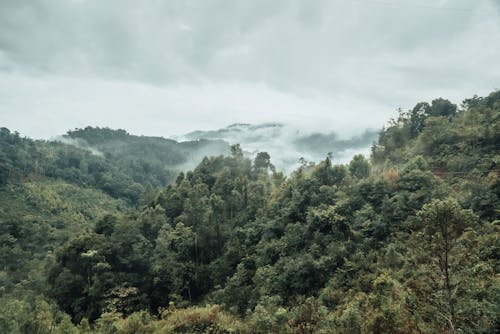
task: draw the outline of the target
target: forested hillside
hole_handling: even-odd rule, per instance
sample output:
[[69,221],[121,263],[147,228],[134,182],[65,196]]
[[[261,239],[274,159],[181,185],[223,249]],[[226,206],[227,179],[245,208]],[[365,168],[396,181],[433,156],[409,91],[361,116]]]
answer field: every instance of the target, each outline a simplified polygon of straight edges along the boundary
[[[138,146],[138,138],[119,131],[90,128],[69,132],[67,136],[101,152],[102,156],[74,146],[26,139],[3,128],[0,133],[0,333],[498,333],[500,296],[499,264],[500,180],[500,91],[487,96],[468,99],[459,107],[443,99],[418,104],[411,110],[403,111],[380,132],[369,159],[358,154],[347,165],[334,165],[328,156],[319,163],[305,163],[288,177],[276,170],[268,153],[261,152],[252,160],[246,158],[238,145],[231,146],[231,154],[206,157],[191,171],[173,176],[163,166],[183,160],[174,154],[159,153],[165,142]],[[153,162],[148,170],[137,157],[141,153]]]
[[107,128],[87,128],[70,131],[58,141],[35,141],[28,138],[23,138],[17,133],[4,128],[0,128],[0,184],[15,183],[22,181],[46,178],[63,180],[74,185],[101,190],[113,197],[127,200],[132,205],[140,204],[141,195],[156,188],[165,186],[175,179],[179,171],[190,165],[194,165],[202,159],[204,154],[222,154],[229,153],[229,145],[221,141],[212,141],[206,140],[179,142],[159,137],[150,137],[129,135],[125,130],[114,130]]

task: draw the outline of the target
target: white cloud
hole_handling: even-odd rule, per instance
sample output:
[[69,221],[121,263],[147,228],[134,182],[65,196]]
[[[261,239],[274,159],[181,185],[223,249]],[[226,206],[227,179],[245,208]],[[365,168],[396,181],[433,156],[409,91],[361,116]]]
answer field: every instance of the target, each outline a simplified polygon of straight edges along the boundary
[[500,8],[495,0],[468,1],[464,0],[419,1],[415,0],[299,1],[269,1],[265,0],[237,2],[227,0],[185,1],[87,0],[83,1],[41,0],[26,2],[5,0],[0,3],[0,114],[2,123],[25,134],[42,137],[63,133],[69,128],[91,125],[121,127],[135,133],[166,135],[197,129],[218,128],[233,122],[286,122],[310,128],[326,128],[346,133],[358,132],[365,127],[378,127],[394,114],[397,107],[410,108],[417,102],[443,96],[458,103],[464,98],[498,89],[500,46],[496,38],[500,33]]
[[[225,84],[206,82],[195,85],[157,86],[142,83],[92,79],[79,79],[64,77],[43,77],[21,76],[17,74],[5,74],[0,79],[0,112],[4,126],[18,130],[29,136],[47,138],[75,127],[83,127],[87,125],[108,126],[115,128],[124,128],[133,133],[166,136],[188,132],[194,129],[210,129],[222,127],[231,123],[251,122],[255,123],[281,121],[305,129],[317,129],[322,128],[326,131],[334,131],[346,136],[353,132],[358,133],[374,124],[380,127],[387,118],[379,115],[389,116],[392,112],[391,107],[372,103],[369,110],[352,97],[340,98],[333,100],[326,96],[298,96],[275,90],[263,84],[251,84],[237,83]],[[16,87],[15,93],[11,88]]]

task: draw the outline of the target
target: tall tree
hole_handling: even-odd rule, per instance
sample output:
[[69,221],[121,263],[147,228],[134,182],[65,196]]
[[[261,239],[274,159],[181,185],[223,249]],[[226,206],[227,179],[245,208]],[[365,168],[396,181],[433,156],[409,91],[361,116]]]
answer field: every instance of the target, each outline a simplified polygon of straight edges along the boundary
[[440,311],[442,316],[446,321],[449,332],[456,333],[460,322],[456,314],[460,312],[457,308],[459,296],[457,292],[462,288],[459,284],[460,278],[459,272],[463,272],[463,266],[468,266],[467,259],[468,254],[464,254],[463,249],[458,245],[466,231],[474,226],[477,218],[470,210],[462,209],[456,201],[452,199],[445,200],[434,200],[428,204],[424,205],[418,216],[423,224],[423,229],[417,238],[419,246],[417,252],[419,252],[419,261],[425,268],[429,269],[430,278],[433,284],[433,290],[430,296],[427,296]]

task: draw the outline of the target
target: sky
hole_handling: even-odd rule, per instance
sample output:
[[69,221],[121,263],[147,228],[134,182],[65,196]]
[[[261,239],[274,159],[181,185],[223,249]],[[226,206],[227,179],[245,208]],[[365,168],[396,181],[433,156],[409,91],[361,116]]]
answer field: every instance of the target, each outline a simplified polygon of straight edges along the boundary
[[369,128],[379,128],[396,115],[397,108],[410,109],[418,102],[443,97],[457,103],[476,94],[482,96],[500,88],[500,0],[298,0],[284,1],[184,0],[174,1],[146,0],[0,0],[0,125],[34,138],[50,138],[72,129],[89,125],[123,128],[132,133],[167,137],[197,130],[217,129],[235,123],[281,122],[312,131],[331,132],[347,137]]

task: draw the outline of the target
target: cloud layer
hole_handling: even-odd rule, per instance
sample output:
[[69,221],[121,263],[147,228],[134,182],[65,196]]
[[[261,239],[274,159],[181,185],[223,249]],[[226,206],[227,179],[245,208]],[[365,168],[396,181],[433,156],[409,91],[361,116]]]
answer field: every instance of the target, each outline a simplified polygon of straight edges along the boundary
[[245,153],[253,159],[258,152],[266,151],[270,154],[272,163],[281,171],[288,173],[292,172],[300,165],[298,160],[303,159],[310,162],[318,162],[330,155],[334,163],[348,163],[355,154],[369,155],[371,146],[376,139],[378,131],[368,130],[361,135],[349,138],[341,138],[335,133],[331,132],[327,133],[313,132],[278,123],[269,123],[252,125],[239,123],[221,129],[208,131],[194,131],[182,136],[177,136],[172,139],[183,141],[188,141],[204,139],[213,140],[222,140],[230,144],[240,144]]
[[86,124],[127,128],[133,132],[156,135],[182,133],[199,128],[215,128],[236,122],[279,122],[346,133],[359,132],[364,128],[381,126],[398,107],[409,108],[418,101],[443,96],[458,102],[474,94],[484,94],[498,88],[500,49],[496,36],[500,36],[500,6],[496,0],[443,0],[439,1],[395,0],[234,1],[224,0],[197,1],[81,0],[39,0],[29,1],[5,0],[0,3],[0,114],[5,125],[32,136],[47,137]]

